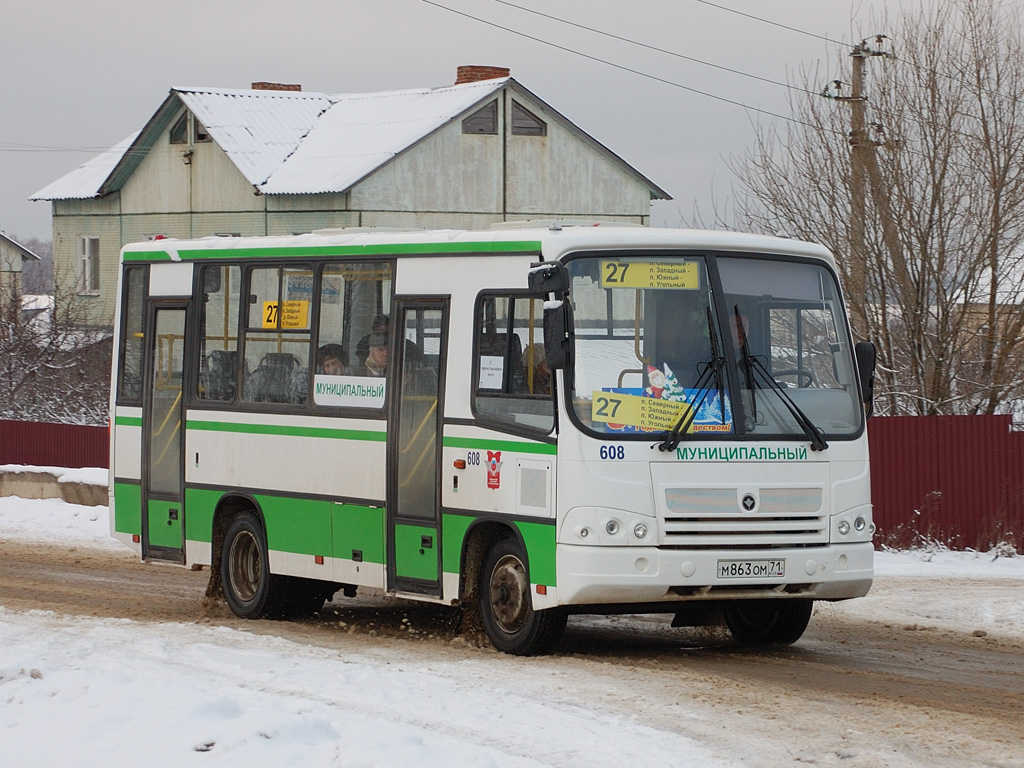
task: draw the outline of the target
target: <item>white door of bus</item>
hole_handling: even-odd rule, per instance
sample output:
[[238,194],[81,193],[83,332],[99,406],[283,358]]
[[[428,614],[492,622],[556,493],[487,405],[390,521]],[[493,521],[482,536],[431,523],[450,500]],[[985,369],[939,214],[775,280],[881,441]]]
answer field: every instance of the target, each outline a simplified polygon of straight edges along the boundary
[[143,415],[142,532],[142,558],[184,562],[183,469],[182,465],[183,369],[185,337],[186,307],[184,303],[154,303],[150,305],[145,336],[150,342],[145,352],[145,389]]
[[396,298],[390,348],[392,355],[391,408],[388,433],[388,497],[387,510],[388,588],[396,591],[440,595],[440,508],[439,467],[443,392],[442,387],[447,339],[447,300]]

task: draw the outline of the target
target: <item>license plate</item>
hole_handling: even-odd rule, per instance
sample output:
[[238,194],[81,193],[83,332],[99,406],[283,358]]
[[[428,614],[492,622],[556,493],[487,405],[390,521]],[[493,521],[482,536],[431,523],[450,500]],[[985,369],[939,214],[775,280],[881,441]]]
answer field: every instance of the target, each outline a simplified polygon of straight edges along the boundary
[[785,576],[785,559],[781,560],[719,560],[717,564],[718,577],[723,579],[740,578],[781,578]]

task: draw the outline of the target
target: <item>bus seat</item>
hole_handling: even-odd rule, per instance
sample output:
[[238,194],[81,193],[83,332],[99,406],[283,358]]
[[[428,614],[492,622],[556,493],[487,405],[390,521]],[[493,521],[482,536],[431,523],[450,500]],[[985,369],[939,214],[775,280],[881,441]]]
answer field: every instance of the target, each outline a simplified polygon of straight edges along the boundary
[[205,377],[205,389],[204,398],[210,400],[224,401],[233,400],[235,391],[238,355],[236,350],[214,350],[206,357],[207,369]]
[[304,403],[306,394],[297,383],[303,379],[301,362],[294,354],[283,352],[273,352],[264,355],[251,377],[248,399],[263,402],[288,403]]

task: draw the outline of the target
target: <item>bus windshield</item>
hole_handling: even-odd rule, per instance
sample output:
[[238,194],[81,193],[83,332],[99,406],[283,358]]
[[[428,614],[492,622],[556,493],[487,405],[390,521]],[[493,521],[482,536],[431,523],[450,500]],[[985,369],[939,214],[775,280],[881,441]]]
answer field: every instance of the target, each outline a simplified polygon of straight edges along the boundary
[[822,264],[810,261],[756,255],[602,254],[576,257],[568,262],[575,337],[572,404],[577,419],[587,430],[600,436],[662,438],[673,435],[667,446],[692,437],[809,439],[816,449],[827,447],[826,439],[855,437],[862,429],[863,411],[859,403],[851,339],[835,276]]

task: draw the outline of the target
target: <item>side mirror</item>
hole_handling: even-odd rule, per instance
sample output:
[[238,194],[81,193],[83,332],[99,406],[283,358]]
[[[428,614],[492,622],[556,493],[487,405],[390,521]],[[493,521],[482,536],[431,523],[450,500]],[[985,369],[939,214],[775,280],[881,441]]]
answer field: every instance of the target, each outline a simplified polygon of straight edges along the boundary
[[545,302],[543,322],[545,357],[550,370],[570,368],[570,353],[571,347],[568,330],[571,326],[569,315],[570,310],[569,305],[566,301],[561,299]]
[[531,293],[542,294],[555,294],[556,297],[560,298],[566,295],[569,289],[569,280],[567,271],[560,262],[538,262],[530,265],[530,271],[528,275],[528,286]]
[[866,412],[869,418],[873,413],[873,392],[877,353],[874,343],[866,342],[858,342],[855,346],[855,355],[857,363],[861,391],[863,395]]

